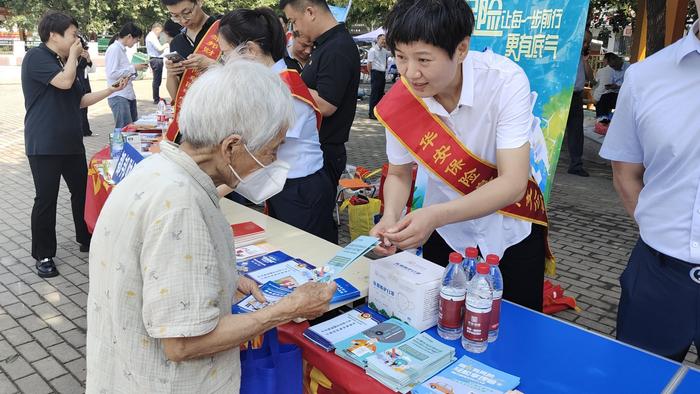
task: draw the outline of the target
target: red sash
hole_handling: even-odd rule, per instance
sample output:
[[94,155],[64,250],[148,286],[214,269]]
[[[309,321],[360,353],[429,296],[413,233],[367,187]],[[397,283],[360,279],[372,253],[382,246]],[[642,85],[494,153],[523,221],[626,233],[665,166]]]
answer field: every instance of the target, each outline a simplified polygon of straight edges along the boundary
[[320,130],[322,119],[322,115],[318,107],[309,90],[302,79],[298,71],[290,69],[286,69],[279,74],[282,80],[286,83],[294,97],[309,104],[314,110],[317,122],[317,130]]
[[[456,138],[454,133],[436,116],[429,111],[422,99],[415,95],[403,77],[400,83],[396,83],[375,108],[375,115],[380,121],[424,167],[430,170],[437,178],[442,180],[460,194],[467,195],[497,177],[498,171],[496,166],[480,158],[471,152]],[[524,197],[518,202],[496,211],[500,214],[548,227],[548,221],[543,194],[533,179],[529,179]],[[550,275],[554,273],[554,258],[547,243],[547,258],[546,273]]]
[[[167,130],[165,138],[170,141],[174,141],[179,133],[179,127],[177,122],[180,108],[182,104],[182,100],[193,82],[199,75],[198,71],[191,69],[186,69],[180,81],[174,102],[174,118]],[[221,50],[218,44],[218,38],[217,34],[219,25],[218,19],[210,27],[205,35],[195,49],[193,53],[203,55],[215,60],[219,58]]]

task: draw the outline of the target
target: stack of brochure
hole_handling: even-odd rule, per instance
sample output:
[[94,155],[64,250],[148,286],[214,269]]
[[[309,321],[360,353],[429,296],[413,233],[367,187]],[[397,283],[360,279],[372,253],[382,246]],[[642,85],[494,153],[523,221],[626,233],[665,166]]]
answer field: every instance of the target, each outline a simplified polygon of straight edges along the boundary
[[335,344],[340,342],[367,329],[371,328],[387,319],[383,316],[367,308],[361,309],[357,308],[326,321],[307,328],[303,333],[304,337],[327,351],[331,351],[335,349]]
[[515,389],[520,383],[520,378],[495,369],[466,356],[462,356],[459,360],[435,376],[429,379],[420,385],[413,388],[412,393],[417,394],[440,394],[444,393],[463,394],[497,394],[506,392]]
[[367,364],[367,359],[376,354],[381,354],[419,334],[417,330],[403,322],[392,318],[339,342],[335,346],[335,354],[344,359],[364,369]]
[[422,333],[400,344],[377,353],[367,358],[366,373],[394,391],[405,393],[409,391],[414,387],[438,372],[454,361],[455,348],[442,343],[425,333]]

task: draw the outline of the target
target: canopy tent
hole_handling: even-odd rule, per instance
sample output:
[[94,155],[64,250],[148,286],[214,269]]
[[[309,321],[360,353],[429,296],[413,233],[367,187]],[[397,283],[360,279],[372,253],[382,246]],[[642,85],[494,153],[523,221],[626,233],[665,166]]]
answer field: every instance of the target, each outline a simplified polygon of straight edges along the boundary
[[372,42],[376,41],[377,37],[382,34],[385,34],[384,29],[381,27],[373,31],[360,35],[353,37],[353,39],[357,42]]

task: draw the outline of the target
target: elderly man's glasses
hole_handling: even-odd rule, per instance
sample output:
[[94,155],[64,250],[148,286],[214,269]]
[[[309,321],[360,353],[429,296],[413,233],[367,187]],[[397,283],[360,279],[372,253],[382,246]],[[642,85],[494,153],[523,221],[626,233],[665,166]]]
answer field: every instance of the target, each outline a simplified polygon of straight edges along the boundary
[[195,4],[191,7],[183,10],[180,14],[176,14],[170,13],[170,19],[175,22],[178,22],[182,20],[187,20],[187,21],[191,20],[193,12],[197,5],[198,4]]

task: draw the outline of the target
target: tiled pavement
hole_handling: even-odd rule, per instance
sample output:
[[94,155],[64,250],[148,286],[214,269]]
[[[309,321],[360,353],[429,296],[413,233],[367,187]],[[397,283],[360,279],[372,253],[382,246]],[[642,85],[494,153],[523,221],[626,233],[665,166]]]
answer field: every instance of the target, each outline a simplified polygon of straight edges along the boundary
[[[0,393],[28,392],[39,393],[55,392],[72,393],[81,392],[85,377],[85,356],[86,304],[88,285],[88,254],[79,252],[74,236],[68,192],[63,183],[60,191],[57,218],[58,248],[56,259],[61,276],[50,279],[40,279],[34,272],[34,262],[30,255],[30,215],[34,191],[23,143],[23,100],[19,83],[3,68],[0,80],[0,208]],[[609,165],[597,157],[598,145],[587,139],[584,157],[592,177],[582,178],[566,174],[564,165],[558,167],[550,205],[551,242],[559,262],[556,282],[562,284],[568,294],[576,297],[582,312],[559,312],[558,317],[608,336],[614,335],[616,307],[620,295],[618,279],[637,236],[635,224],[626,215],[611,185],[611,171]],[[383,132],[377,123],[366,118],[366,101],[360,105],[348,147],[349,163],[375,168],[385,161]],[[106,144],[112,118],[106,100],[90,108],[92,130],[100,135],[84,139],[89,156]],[[139,101],[139,109],[143,114],[156,108],[149,102],[150,80],[135,82],[137,95],[145,100]],[[341,240],[348,241],[347,225],[341,229]],[[686,362],[696,361],[697,356],[692,353]],[[93,86],[98,87],[105,82],[94,81]],[[567,158],[564,151],[561,162],[566,164]]]

